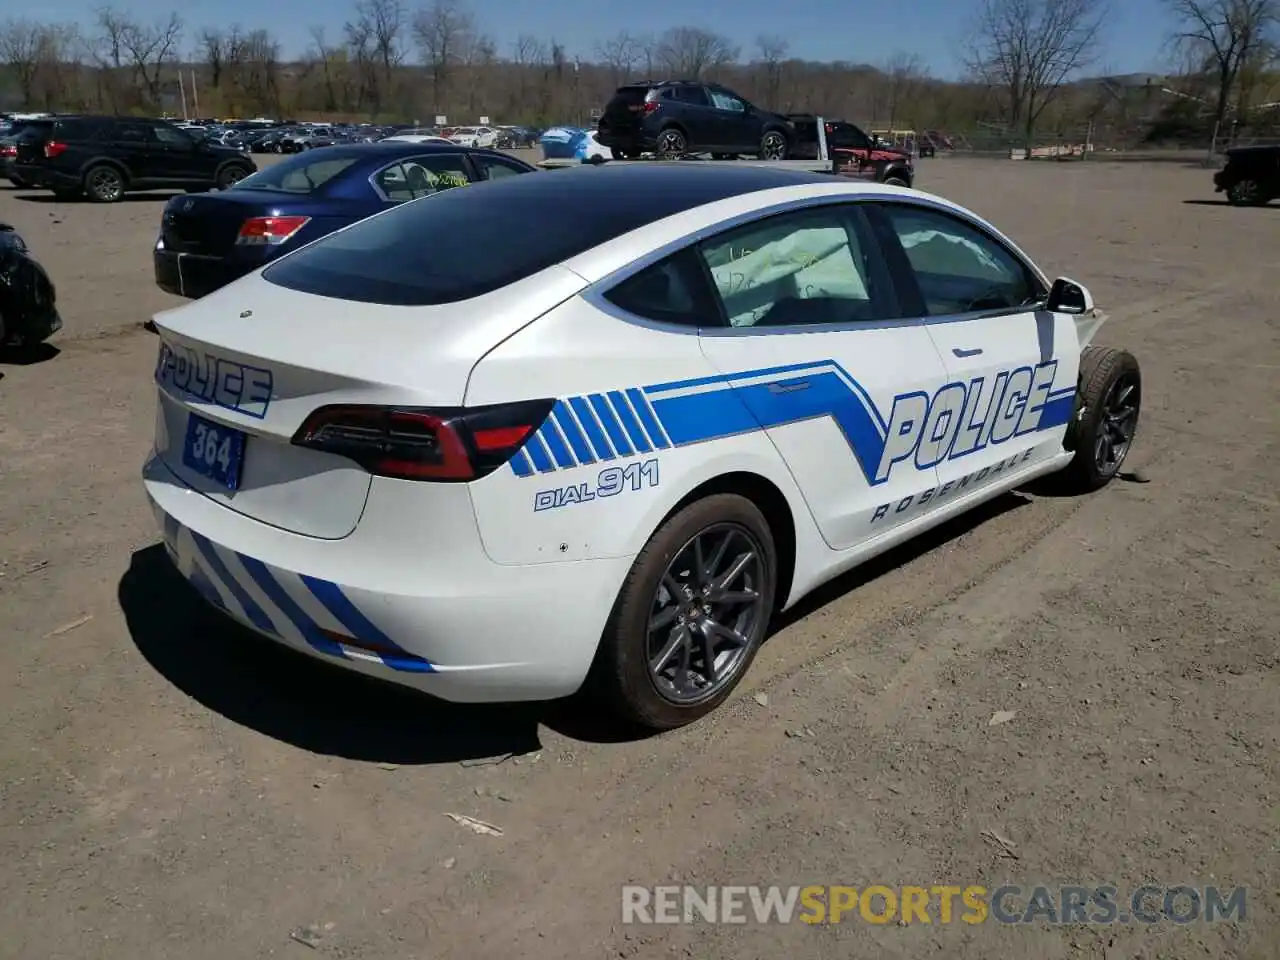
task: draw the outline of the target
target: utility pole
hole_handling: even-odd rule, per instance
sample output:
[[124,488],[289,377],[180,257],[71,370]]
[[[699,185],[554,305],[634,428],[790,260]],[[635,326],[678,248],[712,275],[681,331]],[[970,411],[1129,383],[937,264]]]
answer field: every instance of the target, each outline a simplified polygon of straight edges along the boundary
[[575,126],[582,127],[581,120],[580,98],[579,94],[580,86],[580,57],[575,57],[574,64],[574,81],[573,85],[574,93],[574,122]]

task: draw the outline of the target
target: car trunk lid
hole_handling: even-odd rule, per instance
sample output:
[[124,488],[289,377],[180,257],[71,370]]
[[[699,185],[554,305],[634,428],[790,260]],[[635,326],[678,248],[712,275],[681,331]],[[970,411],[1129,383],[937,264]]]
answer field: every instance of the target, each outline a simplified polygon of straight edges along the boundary
[[298,203],[298,196],[283,191],[233,190],[222,191],[176,197],[169,201],[163,213],[161,234],[165,248],[178,253],[224,256],[233,249],[244,221],[257,217],[277,215],[282,211],[293,212],[289,205]]
[[[351,459],[293,444],[292,439],[309,416],[322,406],[364,404],[403,407],[451,407],[463,404],[471,370],[485,353],[551,308],[580,291],[586,282],[565,268],[554,268],[474,300],[438,306],[402,307],[350,302],[288,290],[253,275],[187,306],[155,316],[161,343],[155,374],[159,389],[155,452],[186,485],[230,509],[285,530],[323,539],[340,539],[355,530],[370,488],[371,475]],[[209,436],[214,439],[210,459],[202,464]]]
[[643,85],[625,85],[618,88],[604,110],[600,123],[600,129],[620,132],[632,129],[639,124],[643,116],[644,106],[649,88]]

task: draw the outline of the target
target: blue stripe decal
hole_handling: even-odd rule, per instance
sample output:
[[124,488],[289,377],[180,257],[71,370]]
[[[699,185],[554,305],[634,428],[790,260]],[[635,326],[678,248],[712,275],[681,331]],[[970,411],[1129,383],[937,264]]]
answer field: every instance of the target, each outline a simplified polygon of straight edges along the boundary
[[517,451],[510,461],[511,467],[516,476],[525,477],[532,475],[534,471],[527,455],[523,449]]
[[1073,388],[1070,394],[1059,397],[1051,396],[1042,409],[1038,429],[1043,430],[1054,428],[1069,423],[1075,406],[1075,389]]
[[430,662],[403,649],[367,618],[347,597],[338,585],[328,581],[300,574],[300,578],[312,593],[356,639],[374,643],[392,652],[385,654],[379,654],[386,665],[396,669],[418,672],[434,672]]
[[563,468],[576,467],[577,463],[553,422],[547,420],[537,433],[550,451],[558,467]]
[[687,395],[651,401],[655,413],[663,425],[672,443],[676,446],[759,430],[760,426],[740,399],[734,396],[732,390],[719,390],[713,392]]
[[194,531],[190,531],[195,543],[214,573],[232,594],[243,609],[250,622],[260,630],[273,636],[279,636],[279,632],[269,617],[230,572],[208,539]]
[[544,444],[536,433],[528,438],[524,448],[527,452],[533,464],[542,473],[553,471],[555,469]]
[[631,401],[634,409],[654,446],[660,449],[667,449],[670,444],[645,395],[638,388],[629,388],[626,392],[627,396]]
[[586,401],[581,397],[573,397],[568,401],[587,435],[597,455],[600,460],[611,460],[615,458],[613,451],[597,423]]
[[214,585],[201,568],[196,565],[187,580],[205,600],[224,612],[228,612],[226,606]]
[[240,562],[266,595],[294,625],[301,633],[308,644],[323,653],[339,657],[345,657],[341,645],[324,634],[316,623],[299,606],[270,572],[263,562],[238,553]]
[[631,456],[634,452],[622,429],[620,422],[604,396],[600,394],[591,394],[589,398],[590,402],[606,431],[612,444],[618,455],[623,457]]
[[649,453],[652,449],[640,424],[622,392],[614,390],[609,392],[608,398],[624,427],[633,445],[638,453]]
[[596,458],[591,451],[586,439],[576,421],[571,410],[563,401],[557,401],[553,411],[553,418],[568,441],[580,464],[594,463]]

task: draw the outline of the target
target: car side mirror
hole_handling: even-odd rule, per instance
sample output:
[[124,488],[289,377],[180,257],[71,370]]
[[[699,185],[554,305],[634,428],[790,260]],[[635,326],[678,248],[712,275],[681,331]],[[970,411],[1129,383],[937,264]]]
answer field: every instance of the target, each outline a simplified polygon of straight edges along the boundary
[[1047,300],[1046,309],[1050,312],[1075,315],[1088,313],[1094,309],[1094,301],[1087,288],[1068,278],[1060,277],[1054,281]]

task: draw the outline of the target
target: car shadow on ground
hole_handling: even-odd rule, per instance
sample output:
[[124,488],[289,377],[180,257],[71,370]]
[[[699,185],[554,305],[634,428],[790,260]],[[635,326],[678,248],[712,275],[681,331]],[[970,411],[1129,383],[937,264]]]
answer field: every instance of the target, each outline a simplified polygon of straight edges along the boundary
[[[1187,199],[1182,201],[1183,204],[1188,205],[1223,206],[1236,206],[1227,200],[1215,199]],[[1265,208],[1280,209],[1280,205],[1270,204],[1259,204],[1240,207],[1240,209],[1261,209]]]
[[[42,192],[21,195],[16,197],[18,201],[45,204],[54,204],[58,203],[69,204],[92,203],[86,197],[69,198],[56,196],[52,193]],[[167,192],[154,192],[128,193],[115,202],[119,203],[146,202],[154,202],[166,201],[178,194],[172,191]]]
[[60,348],[48,343],[29,344],[31,345],[9,346],[0,346],[0,365],[23,366],[34,365],[52,360],[60,354]]
[[828,604],[929,552],[940,547],[991,520],[1030,504],[1031,498],[1020,493],[1008,493],[980,505],[858,566],[814,591],[775,619],[771,627],[770,637]]
[[308,751],[366,761],[409,765],[465,761],[509,754],[519,755],[539,750],[538,722],[553,726],[559,704],[499,706],[456,705],[328,665],[257,636],[212,610],[190,587],[174,567],[162,545],[157,544],[135,552],[118,588],[118,599],[131,635],[143,657],[163,676],[195,700],[235,722]]

